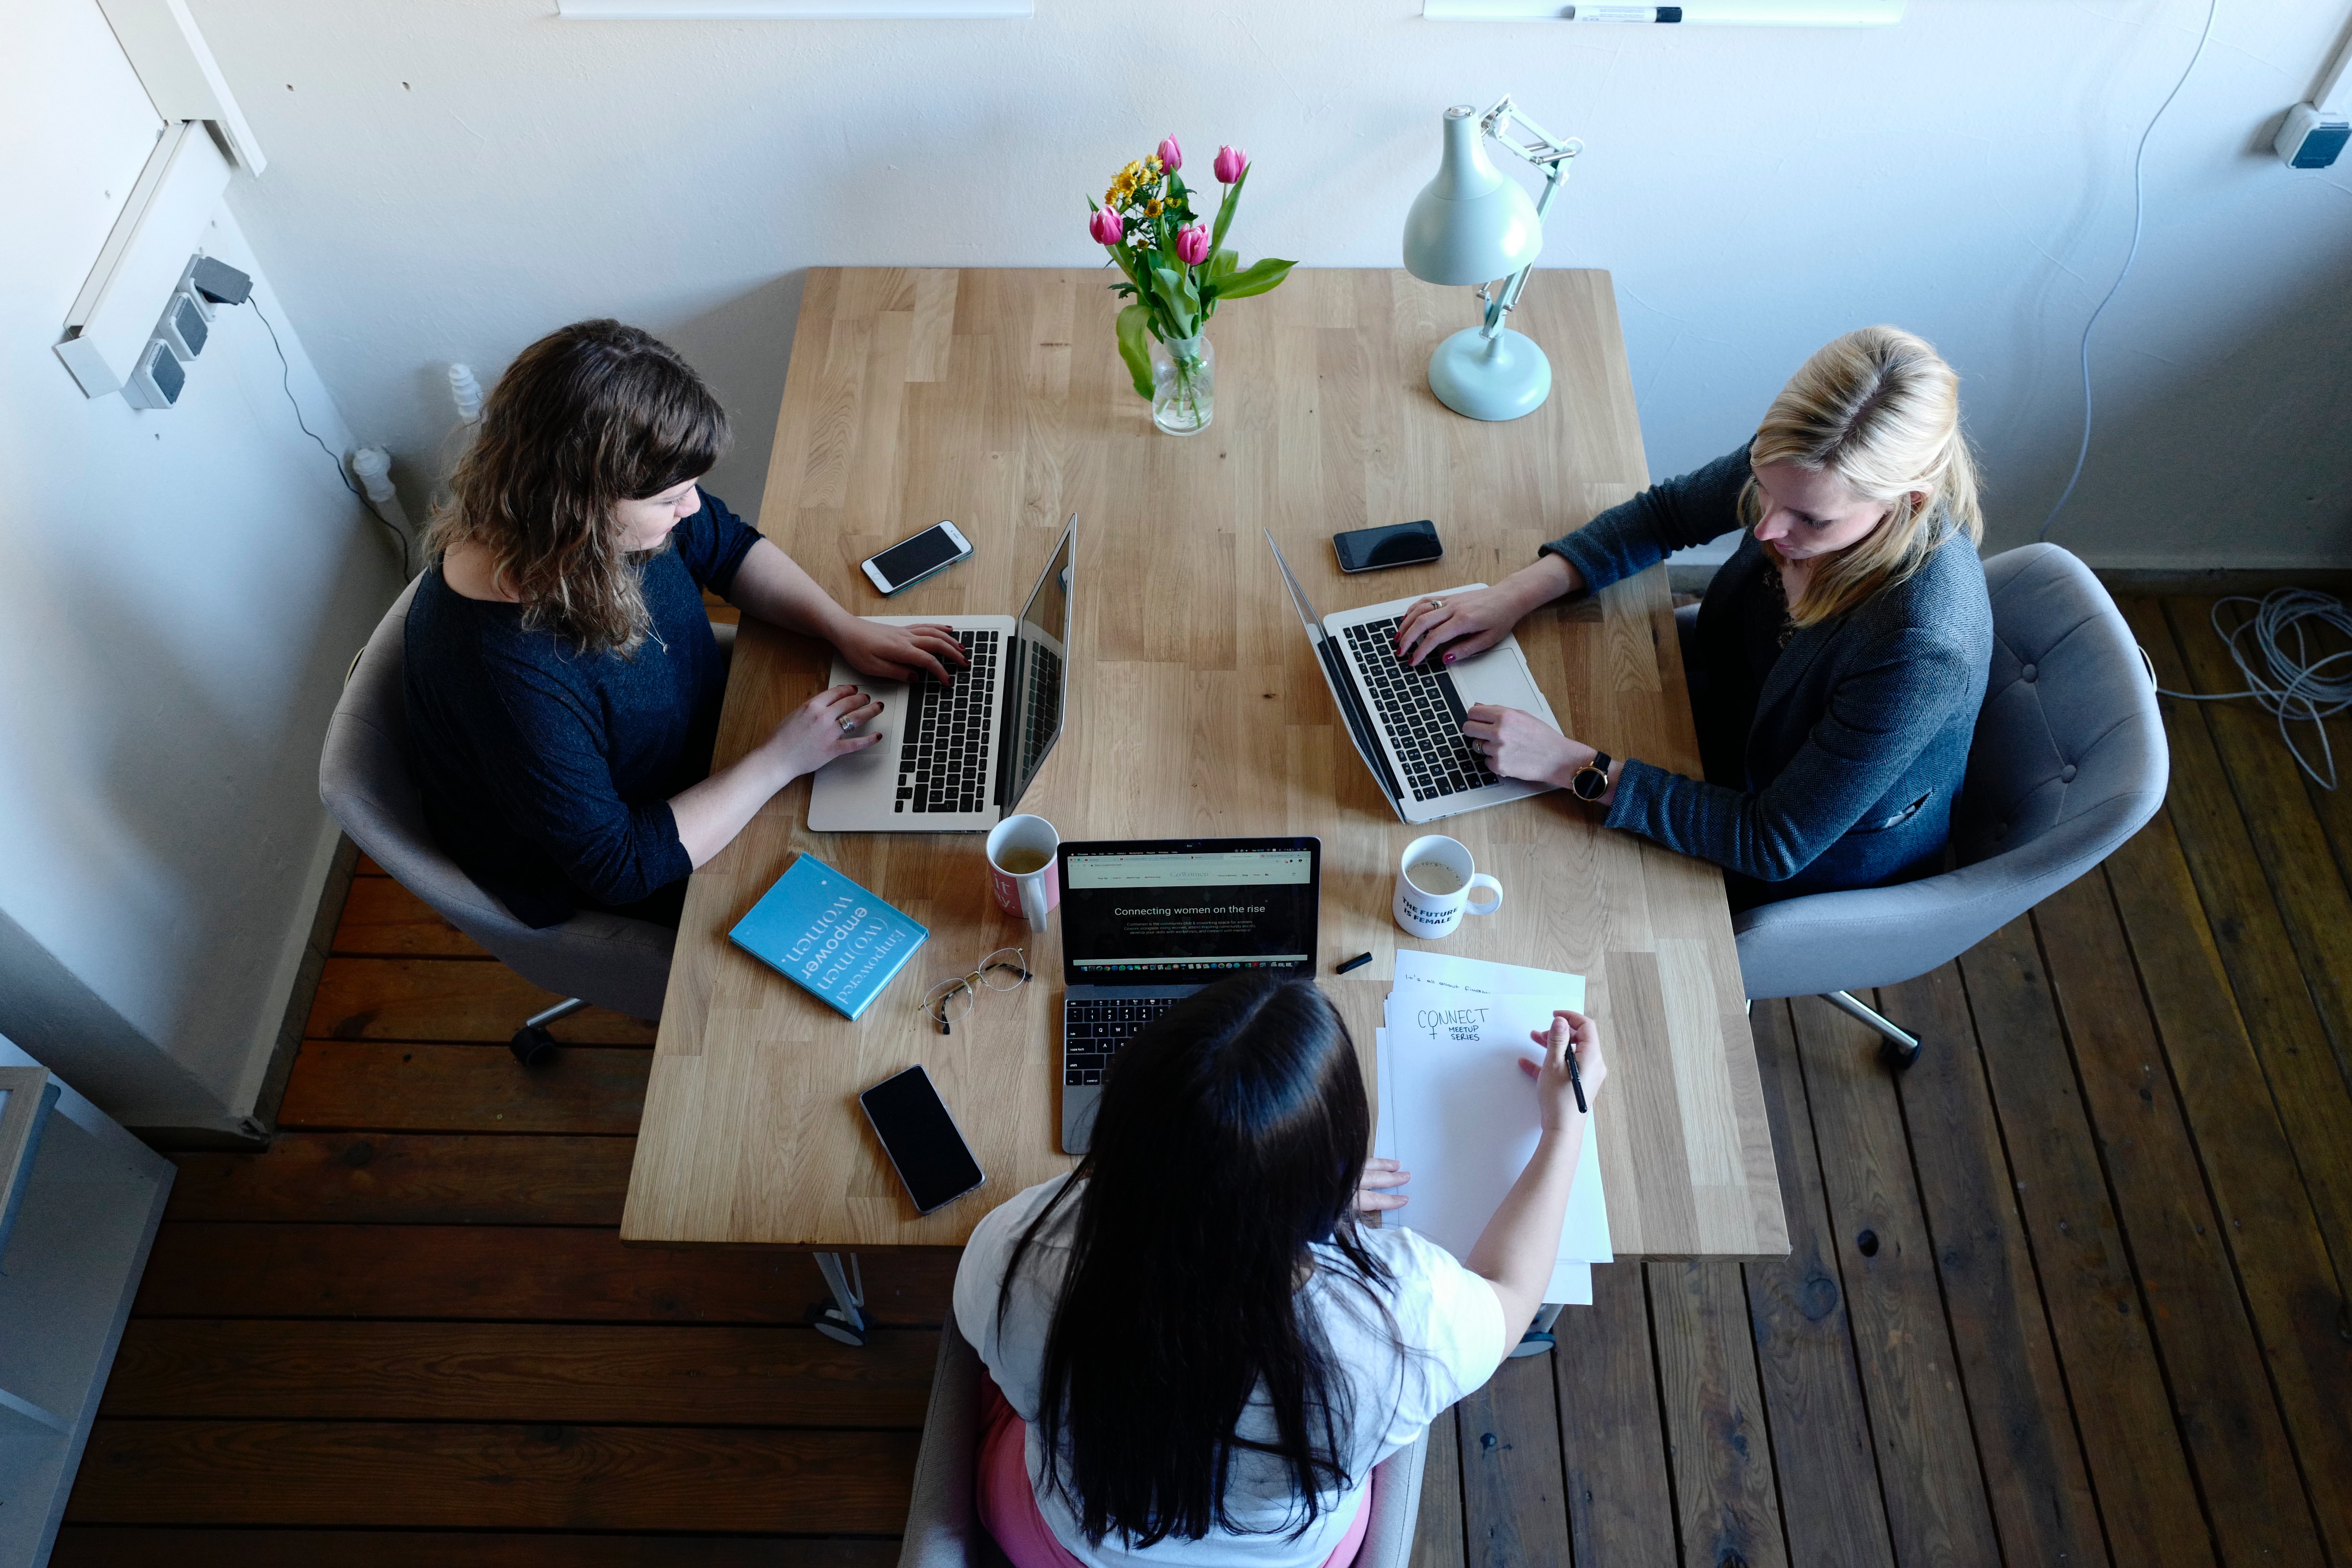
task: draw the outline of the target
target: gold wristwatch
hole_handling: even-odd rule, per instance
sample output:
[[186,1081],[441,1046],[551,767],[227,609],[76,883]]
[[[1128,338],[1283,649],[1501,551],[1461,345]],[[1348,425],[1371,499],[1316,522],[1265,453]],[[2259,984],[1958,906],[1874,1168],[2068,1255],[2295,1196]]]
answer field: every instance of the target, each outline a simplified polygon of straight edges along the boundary
[[1596,802],[1608,791],[1612,760],[1607,753],[1596,751],[1593,756],[1574,773],[1570,787],[1576,797],[1587,802]]

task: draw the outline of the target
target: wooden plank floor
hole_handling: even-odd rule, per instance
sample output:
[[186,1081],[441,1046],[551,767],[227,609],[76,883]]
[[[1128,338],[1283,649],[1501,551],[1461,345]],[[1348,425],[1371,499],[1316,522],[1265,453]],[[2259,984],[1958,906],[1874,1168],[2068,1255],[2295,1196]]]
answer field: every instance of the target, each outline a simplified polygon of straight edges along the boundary
[[[1858,1026],[1813,999],[1757,1005],[1752,1019],[1794,1245],[1772,1263],[1619,1265],[1598,1272],[1596,1307],[1565,1315],[1557,1354],[1515,1363],[1436,1426],[1414,1561],[1440,1567],[1780,1564],[2352,1564],[2352,801],[2307,785],[2259,710],[2167,701],[2176,769],[2168,808],[2105,866],[1943,969],[1877,997],[1927,1042],[1918,1067],[1890,1079]],[[587,1012],[556,1026],[569,1045],[557,1067],[525,1075],[502,1041],[543,998],[363,864],[268,1152],[178,1155],[181,1177],[59,1539],[58,1564],[398,1564],[881,1568],[893,1561],[954,1252],[867,1253],[865,1275],[882,1326],[861,1352],[803,1326],[823,1287],[805,1254],[623,1249],[616,1229],[651,1035],[636,1021]],[[2235,689],[2200,600],[2137,601],[2125,608],[2168,688]]]

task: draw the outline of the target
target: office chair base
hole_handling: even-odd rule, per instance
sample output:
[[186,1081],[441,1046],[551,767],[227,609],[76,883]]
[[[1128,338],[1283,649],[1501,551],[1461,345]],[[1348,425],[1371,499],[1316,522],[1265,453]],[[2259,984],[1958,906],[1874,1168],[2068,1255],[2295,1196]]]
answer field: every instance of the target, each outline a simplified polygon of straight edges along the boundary
[[530,1017],[509,1040],[509,1050],[526,1068],[544,1066],[551,1061],[557,1041],[545,1026],[589,1005],[584,999],[574,996]]
[[818,1332],[839,1342],[856,1348],[864,1348],[868,1341],[864,1327],[853,1325],[844,1320],[841,1310],[829,1302],[820,1302],[811,1305],[809,1321]]
[[1891,1070],[1900,1072],[1911,1067],[1916,1060],[1921,1046],[1920,1040],[1845,991],[1824,994],[1822,998],[1871,1029],[1881,1037],[1880,1058]]

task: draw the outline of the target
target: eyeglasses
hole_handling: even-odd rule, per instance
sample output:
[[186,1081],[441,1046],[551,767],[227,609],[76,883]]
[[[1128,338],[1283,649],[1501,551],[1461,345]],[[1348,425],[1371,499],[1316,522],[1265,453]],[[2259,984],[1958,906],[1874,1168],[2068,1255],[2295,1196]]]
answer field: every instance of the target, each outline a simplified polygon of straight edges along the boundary
[[925,995],[922,1006],[943,1036],[951,1035],[951,1024],[969,1016],[981,988],[1000,992],[1013,991],[1032,978],[1025,966],[1025,955],[1021,949],[1001,949],[987,954],[972,973],[934,985]]

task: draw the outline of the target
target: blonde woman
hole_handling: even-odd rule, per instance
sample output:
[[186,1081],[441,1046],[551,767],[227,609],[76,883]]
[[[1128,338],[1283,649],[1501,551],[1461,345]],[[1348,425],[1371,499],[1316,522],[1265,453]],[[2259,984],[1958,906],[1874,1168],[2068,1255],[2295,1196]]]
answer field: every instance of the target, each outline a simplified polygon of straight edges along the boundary
[[1401,624],[1400,650],[1408,662],[1464,658],[1493,645],[1532,609],[1570,594],[1596,590],[1738,527],[1747,535],[1712,580],[1685,646],[1706,780],[1605,752],[1608,737],[1566,738],[1517,710],[1474,707],[1463,727],[1499,774],[1561,785],[1606,812],[1606,824],[1725,867],[1736,908],[1808,892],[1892,884],[1938,869],[1991,659],[1991,616],[1977,545],[1982,531],[1974,468],[1959,426],[1957,375],[1922,339],[1885,325],[1846,334],[1814,353],[1773,402],[1753,439],[1738,450],[1604,512],[1493,588],[1415,604]]

